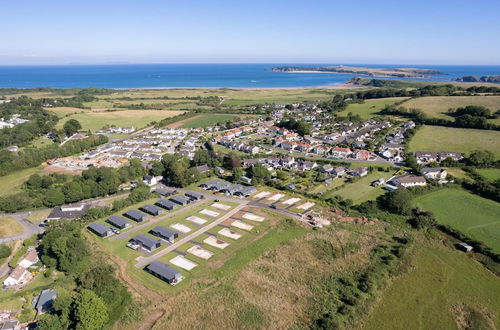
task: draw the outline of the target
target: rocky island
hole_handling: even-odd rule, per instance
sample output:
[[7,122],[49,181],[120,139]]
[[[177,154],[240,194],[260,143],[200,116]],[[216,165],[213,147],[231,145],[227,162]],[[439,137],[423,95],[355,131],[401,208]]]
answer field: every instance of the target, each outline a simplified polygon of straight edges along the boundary
[[337,73],[361,75],[367,76],[411,78],[424,78],[435,75],[444,75],[444,73],[437,70],[413,68],[373,68],[361,67],[339,66],[328,66],[310,67],[288,66],[283,66],[270,69],[271,71],[276,72],[303,73]]
[[454,81],[461,82],[479,82],[496,83],[500,83],[500,76],[495,76],[491,75],[489,76],[484,76],[480,77],[474,76],[465,76],[453,79]]

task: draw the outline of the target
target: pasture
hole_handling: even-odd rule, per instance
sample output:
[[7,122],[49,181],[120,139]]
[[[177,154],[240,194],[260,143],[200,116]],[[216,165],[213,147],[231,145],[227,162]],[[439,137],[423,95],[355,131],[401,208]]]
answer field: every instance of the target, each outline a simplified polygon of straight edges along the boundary
[[6,216],[2,217],[0,217],[0,238],[1,238],[22,234],[24,230],[24,229],[14,218]]
[[183,128],[200,128],[205,127],[212,126],[218,123],[224,123],[229,120],[233,119],[237,117],[236,115],[226,114],[200,114],[202,115],[195,116],[189,119],[183,123],[180,127]]
[[0,196],[10,195],[21,191],[22,186],[30,176],[37,173],[39,174],[43,170],[43,166],[38,166],[40,167],[31,168],[17,171],[4,176],[0,176]]
[[[494,112],[500,109],[500,96],[431,96],[427,97],[422,97],[408,100],[401,105],[409,109],[420,109],[430,117],[449,119],[454,119],[447,115],[447,111],[451,108],[463,107],[469,105],[474,105],[483,106],[491,110]],[[493,121],[498,124],[498,119],[494,119]]]
[[437,152],[444,151],[461,152],[467,155],[476,150],[488,150],[492,152],[499,158],[500,156],[500,131],[486,130],[454,128],[438,126],[425,126],[419,129],[411,141],[409,151],[432,151]]
[[500,204],[488,199],[483,198],[465,191],[456,189],[443,189],[418,197],[414,201],[415,205],[433,212],[438,222],[452,227],[460,231],[471,238],[484,243],[497,253],[500,253]]
[[476,170],[479,174],[483,176],[487,179],[491,181],[495,181],[500,180],[500,169],[494,168],[490,168],[492,169],[480,169]]
[[67,120],[74,119],[78,120],[82,126],[82,131],[90,130],[94,132],[99,130],[108,125],[114,125],[120,127],[124,127],[133,126],[137,129],[145,127],[152,122],[161,120],[165,118],[172,117],[184,113],[183,111],[142,110],[120,110],[118,111],[100,111],[84,112],[71,115],[59,121],[56,127],[61,129]]
[[359,115],[363,119],[368,119],[377,116],[377,113],[383,109],[385,106],[407,99],[404,97],[394,97],[392,98],[386,98],[366,100],[362,103],[357,103],[349,104],[346,109],[339,113],[339,115],[344,116],[351,112],[354,115]]
[[410,261],[402,275],[394,279],[391,285],[380,294],[380,299],[375,304],[372,311],[363,323],[362,329],[366,330],[385,329],[457,329],[457,323],[469,322],[488,326],[475,329],[496,328],[500,327],[500,279],[477,262],[467,257],[464,253],[445,246],[436,240],[424,240],[416,243],[418,247],[413,251]]
[[332,192],[331,195],[338,195],[345,199],[351,199],[355,205],[369,200],[375,200],[379,196],[387,192],[381,187],[374,187],[370,185],[370,183],[381,178],[385,180],[389,179],[393,174],[393,172],[385,172],[376,170],[363,177],[353,183],[347,183],[338,190]]

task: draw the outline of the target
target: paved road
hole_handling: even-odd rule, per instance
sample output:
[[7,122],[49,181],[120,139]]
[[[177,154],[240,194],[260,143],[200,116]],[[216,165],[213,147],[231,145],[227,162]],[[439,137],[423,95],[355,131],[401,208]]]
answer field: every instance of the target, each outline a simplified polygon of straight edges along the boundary
[[145,266],[155,260],[173,251],[181,246],[213,228],[229,218],[238,212],[247,205],[248,201],[245,201],[221,217],[205,226],[170,245],[168,247],[157,253],[148,257],[139,256],[139,257],[135,259],[139,262],[135,265],[137,268],[141,268]]

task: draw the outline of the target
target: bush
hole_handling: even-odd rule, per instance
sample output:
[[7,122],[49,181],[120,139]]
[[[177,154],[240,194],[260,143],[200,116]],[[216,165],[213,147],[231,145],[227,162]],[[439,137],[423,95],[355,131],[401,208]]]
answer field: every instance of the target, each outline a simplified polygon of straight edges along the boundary
[[12,250],[9,246],[5,245],[1,244],[3,245],[0,245],[0,259],[4,259],[9,257],[12,252]]

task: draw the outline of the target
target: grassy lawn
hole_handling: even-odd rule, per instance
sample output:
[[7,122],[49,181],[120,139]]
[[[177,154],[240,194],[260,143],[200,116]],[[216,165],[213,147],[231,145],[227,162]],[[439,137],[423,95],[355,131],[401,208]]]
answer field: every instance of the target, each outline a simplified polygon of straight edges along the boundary
[[[374,309],[364,322],[363,329],[457,329],[457,321],[459,314],[468,308],[478,309],[483,314],[492,313],[491,317],[494,321],[491,328],[498,328],[500,324],[500,279],[476,262],[460,252],[449,248],[439,243],[432,241],[419,243],[405,274],[395,279],[391,286],[382,293],[378,302],[374,305]],[[468,305],[465,309],[462,304]]]
[[236,117],[235,115],[227,114],[202,114],[201,116],[196,116],[184,123],[181,127],[184,128],[196,128],[203,127],[212,126],[218,123],[223,123]]
[[[416,108],[421,110],[430,117],[449,119],[454,119],[446,114],[448,109],[462,107],[469,105],[477,105],[486,107],[494,112],[500,108],[500,96],[432,96],[428,97],[422,97],[408,100],[401,105],[410,109]],[[497,118],[492,121],[497,122]]]
[[500,203],[474,195],[465,191],[456,189],[442,189],[419,197],[414,200],[415,204],[426,210],[432,211],[439,222],[450,226],[458,230],[476,240],[481,241],[490,247],[497,253],[500,253]]
[[45,108],[46,110],[51,111],[57,114],[57,116],[61,118],[67,115],[76,113],[89,112],[90,110],[78,108],[68,107],[54,107],[52,108]]
[[44,168],[40,165],[39,167],[31,168],[14,172],[4,176],[0,176],[0,196],[3,196],[19,192],[21,188],[24,183],[32,174],[38,173]]
[[454,177],[463,179],[468,178],[470,178],[467,172],[459,168],[445,168],[449,175],[451,175]]
[[353,183],[346,183],[343,187],[336,191],[332,192],[332,195],[338,195],[346,199],[351,199],[356,204],[364,202],[368,200],[373,200],[387,191],[380,187],[374,187],[369,184],[374,181],[381,178],[388,179],[393,175],[393,172],[386,172],[374,170],[373,172]]
[[69,116],[58,122],[57,128],[61,128],[67,120],[72,119],[78,120],[82,126],[82,130],[87,130],[96,131],[107,125],[114,125],[120,127],[134,126],[136,128],[141,128],[147,126],[150,122],[162,120],[162,119],[175,116],[184,112],[180,111],[145,110],[144,110],[122,110],[118,111],[97,111],[80,113]]
[[500,180],[500,169],[497,169],[494,168],[490,169],[478,169],[477,172],[481,175],[487,178],[488,180],[493,181]]
[[46,210],[48,211],[34,211],[33,213],[26,217],[26,219],[30,221],[32,223],[37,224],[41,222],[50,214],[51,210]]
[[23,233],[24,229],[23,228],[14,218],[6,216],[7,217],[0,217],[0,238],[18,235],[22,233]]
[[410,142],[410,151],[432,151],[437,152],[444,151],[461,152],[467,155],[474,150],[488,150],[494,153],[498,159],[500,155],[500,131],[469,129],[443,127],[439,126],[423,126],[416,134]]
[[359,115],[362,119],[368,119],[376,116],[378,112],[388,105],[393,104],[399,101],[407,99],[404,97],[395,97],[393,98],[385,98],[379,99],[367,100],[363,103],[359,104],[349,104],[345,110],[339,113],[339,115],[344,116],[351,112],[355,115]]

